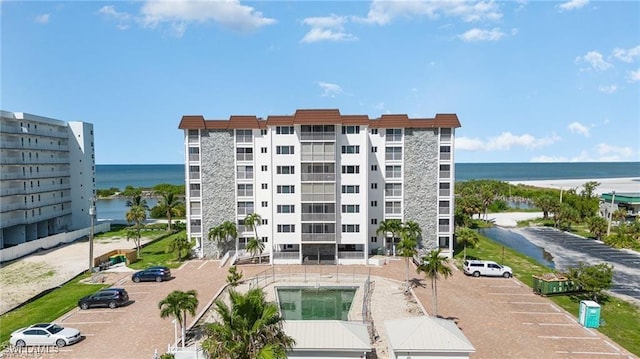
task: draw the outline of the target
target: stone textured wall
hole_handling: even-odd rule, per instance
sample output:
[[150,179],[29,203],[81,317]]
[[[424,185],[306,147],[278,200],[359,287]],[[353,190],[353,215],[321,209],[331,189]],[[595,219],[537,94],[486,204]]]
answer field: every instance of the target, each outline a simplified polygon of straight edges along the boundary
[[437,181],[439,169],[438,164],[438,155],[439,147],[438,138],[434,130],[428,129],[406,129],[405,130],[404,149],[404,189],[403,193],[404,205],[404,221],[412,220],[419,224],[422,231],[422,236],[419,247],[430,249],[438,248],[437,232],[438,224],[437,213],[438,205],[437,201],[438,185]]
[[203,248],[204,255],[209,257],[222,255],[215,242],[207,239],[208,230],[226,221],[236,222],[236,203],[235,194],[236,190],[235,179],[235,145],[233,132],[228,130],[202,131],[201,144],[202,214]]

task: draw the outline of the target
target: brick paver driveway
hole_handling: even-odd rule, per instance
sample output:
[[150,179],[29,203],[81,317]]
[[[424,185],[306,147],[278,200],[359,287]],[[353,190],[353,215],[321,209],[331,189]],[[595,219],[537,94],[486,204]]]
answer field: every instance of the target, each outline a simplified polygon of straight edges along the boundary
[[[573,359],[590,358],[635,358],[596,330],[583,328],[576,322],[575,314],[569,315],[546,298],[537,296],[528,288],[515,279],[468,277],[455,269],[453,277],[438,281],[439,315],[454,320],[477,350],[471,357],[475,359],[484,358],[562,358]],[[132,283],[128,274],[115,286],[126,287],[135,303],[115,310],[97,309],[82,311],[75,309],[60,319],[58,323],[80,329],[86,337],[82,342],[65,348],[54,358],[134,358],[147,359],[152,357],[155,349],[163,354],[174,338],[174,329],[171,319],[160,319],[157,303],[173,290],[197,290],[200,303],[198,312],[203,311],[225,283],[228,267],[219,268],[217,261],[194,260],[173,271],[174,280],[160,283]],[[401,280],[405,278],[404,261],[392,260],[389,264],[381,267],[343,266],[344,271],[364,273]],[[415,287],[416,296],[431,315],[431,296],[430,283],[423,279],[424,286]],[[240,266],[246,279],[268,268],[268,265]],[[281,271],[293,271],[300,266],[282,266]]]

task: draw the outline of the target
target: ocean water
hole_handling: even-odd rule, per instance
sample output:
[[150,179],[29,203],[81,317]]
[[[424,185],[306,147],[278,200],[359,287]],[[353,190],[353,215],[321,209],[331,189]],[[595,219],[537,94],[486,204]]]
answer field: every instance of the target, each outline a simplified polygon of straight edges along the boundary
[[[456,181],[464,181],[474,179],[494,179],[504,181],[527,180],[619,178],[628,177],[640,177],[640,162],[610,162],[606,163],[456,163],[455,168],[455,175]],[[166,164],[164,165],[96,165],[96,188],[103,189],[114,187],[122,190],[128,185],[136,187],[152,187],[158,184],[165,183],[179,185],[184,185],[185,166],[181,164]],[[125,199],[112,199],[108,200],[99,200],[97,204],[97,215],[99,219],[123,219],[127,210]],[[155,201],[149,198],[148,203],[151,208],[155,205]]]

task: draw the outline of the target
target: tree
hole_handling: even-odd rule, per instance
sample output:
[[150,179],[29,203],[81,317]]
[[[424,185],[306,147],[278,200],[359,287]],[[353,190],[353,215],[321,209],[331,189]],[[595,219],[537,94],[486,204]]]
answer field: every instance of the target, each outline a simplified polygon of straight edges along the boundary
[[[224,250],[228,250],[231,240],[236,239],[238,235],[237,230],[235,223],[229,221],[225,221],[225,222],[219,225],[210,229],[208,233],[208,239],[216,241],[219,246],[223,245]],[[236,254],[239,245],[236,240]]]
[[463,227],[459,227],[461,228],[456,229],[455,233],[456,243],[462,245],[463,245],[463,260],[466,260],[466,250],[467,246],[473,248],[479,241],[479,236],[477,232],[469,228]]
[[[126,219],[129,224],[135,223],[136,234],[133,238],[136,246],[138,259],[141,257],[140,246],[140,240],[141,236],[140,233],[141,225],[146,219],[146,211],[144,207],[139,205],[131,206],[130,210],[126,214]],[[127,240],[130,238],[128,234]]]
[[593,216],[588,219],[588,225],[589,231],[597,238],[595,239],[601,240],[603,235],[606,234],[607,228],[607,221],[605,218],[598,216]]
[[193,316],[196,314],[196,310],[199,303],[197,297],[197,293],[195,290],[191,290],[184,292],[179,290],[175,290],[158,303],[161,318],[174,317],[178,322],[180,324],[182,336],[182,348],[185,344],[187,312],[188,313]]
[[[254,257],[258,254],[260,255],[259,258],[261,258],[261,255],[264,250],[265,247],[263,242],[258,240],[255,238],[251,238],[248,242],[246,247],[247,251],[252,255],[252,261]],[[260,259],[258,263],[261,263]]]
[[568,273],[568,278],[579,284],[582,288],[585,291],[597,302],[599,297],[603,291],[610,289],[613,283],[613,266],[606,263],[602,263],[590,266],[587,266],[584,262],[580,262],[577,267],[570,267]]
[[[255,238],[258,242],[257,226],[262,223],[262,219],[259,214],[254,212],[246,216],[244,220],[244,224],[254,230]],[[264,250],[264,244],[259,240],[259,245],[254,248],[259,249],[260,255]],[[261,255],[259,258],[259,263],[261,263]],[[249,250],[249,246],[247,244],[247,250]],[[254,252],[251,256],[255,256]]]
[[[187,259],[189,255],[189,251],[190,251],[194,244],[194,240],[189,240],[186,235],[179,235],[174,238],[167,249],[168,252],[177,252],[177,260]],[[185,255],[182,254],[184,250]]]
[[417,273],[424,273],[426,277],[431,280],[433,310],[433,316],[437,317],[438,313],[437,293],[437,281],[442,275],[445,279],[452,275],[452,271],[447,263],[448,259],[440,256],[441,251],[440,249],[436,249],[429,252],[427,256],[423,257],[422,263],[417,268]]
[[[144,199],[141,195],[139,191],[138,192],[134,192],[127,201],[126,204],[127,207],[134,207],[138,206],[142,207],[146,210],[150,210],[149,209],[146,199]],[[127,186],[128,189],[131,186]]]
[[399,255],[405,258],[406,276],[406,291],[409,292],[409,259],[417,254],[417,241],[412,232],[408,231],[403,231],[401,234],[401,240],[398,244],[397,251]]
[[158,205],[162,207],[166,216],[168,220],[168,231],[172,231],[172,220],[173,216],[179,214],[179,207],[182,203],[174,193],[170,192],[161,193],[162,197]]
[[388,233],[392,233],[392,243],[396,235],[396,234],[400,232],[402,227],[400,221],[396,219],[390,219],[381,221],[376,231],[376,235],[382,233],[384,236],[384,249],[386,255],[387,245],[387,241]]
[[201,345],[210,358],[233,359],[276,358],[287,358],[286,351],[292,348],[295,343],[294,339],[286,335],[282,325],[284,320],[280,315],[276,303],[266,301],[264,291],[260,288],[254,288],[243,294],[230,289],[229,294],[230,306],[220,299],[214,301],[214,310],[218,316],[218,321],[205,325],[205,339]]
[[229,274],[226,279],[227,282],[230,286],[235,287],[238,285],[243,276],[242,272],[237,270],[237,267],[234,265],[229,267],[228,272]]
[[554,197],[550,195],[543,195],[534,199],[534,205],[542,210],[543,214],[543,219],[547,219],[550,212],[556,212],[559,206],[559,200]]

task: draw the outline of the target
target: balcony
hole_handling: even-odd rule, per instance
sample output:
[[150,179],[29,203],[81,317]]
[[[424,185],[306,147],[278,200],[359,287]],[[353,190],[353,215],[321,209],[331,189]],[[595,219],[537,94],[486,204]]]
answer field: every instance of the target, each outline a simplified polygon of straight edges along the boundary
[[328,161],[333,162],[335,161],[335,153],[331,152],[332,153],[302,153],[301,156],[301,161],[320,162]]
[[449,232],[450,230],[450,226],[448,225],[439,225],[438,227],[438,231],[441,232]]
[[190,213],[191,216],[201,216],[202,212],[200,208],[191,208]]
[[335,132],[310,133],[308,132],[301,132],[300,135],[300,140],[303,141],[335,141]]
[[198,144],[199,142],[199,136],[197,135],[189,135],[188,138],[188,143],[193,144]]
[[290,251],[284,252],[285,251],[281,252],[273,252],[273,258],[276,259],[287,259],[291,260],[300,258],[300,254],[298,251],[292,252],[288,252]]
[[202,229],[202,226],[195,225],[191,225],[193,226],[190,226],[190,233],[192,234],[197,233],[201,233]]
[[335,195],[334,193],[322,194],[304,194],[304,192],[301,196],[301,200],[304,202],[335,202]]
[[451,171],[440,171],[439,174],[439,178],[444,179],[449,179],[451,176]]
[[442,214],[450,214],[450,207],[439,207],[439,212],[437,213]]
[[362,259],[366,258],[365,253],[364,251],[339,251],[338,254],[338,258],[341,259]]
[[336,238],[335,233],[303,233],[301,238],[303,242],[335,242]]
[[197,180],[200,179],[200,172],[190,172],[189,175],[189,179]]
[[304,221],[328,221],[335,222],[336,218],[336,214],[334,213],[302,213],[301,220]]
[[440,189],[439,191],[439,195],[445,197],[450,196],[450,189]]
[[444,153],[440,153],[440,160],[444,160],[446,161],[451,160],[451,153],[449,152],[442,152]]
[[190,197],[193,198],[200,198],[201,194],[200,196],[200,190],[190,190],[189,193],[190,193]]
[[302,173],[301,176],[301,181],[324,182],[335,182],[335,177],[336,179],[335,173]]
[[191,160],[192,162],[196,161],[199,161],[200,159],[200,158],[199,154],[189,154],[188,158],[190,162]]

